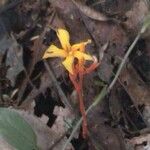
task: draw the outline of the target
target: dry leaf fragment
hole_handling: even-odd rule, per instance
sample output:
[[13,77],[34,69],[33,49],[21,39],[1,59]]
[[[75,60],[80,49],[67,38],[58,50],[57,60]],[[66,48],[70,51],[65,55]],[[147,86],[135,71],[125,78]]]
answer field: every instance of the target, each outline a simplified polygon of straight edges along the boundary
[[[143,21],[146,15],[148,15],[149,11],[148,5],[147,4],[145,0],[138,0],[137,2],[136,0],[134,4],[133,2],[133,5],[131,9],[132,10],[127,11],[126,14],[127,19],[125,23],[125,24],[130,31],[132,37],[133,36],[136,34],[137,34],[137,33],[141,27]],[[144,35],[146,34],[148,33],[144,33]]]
[[113,19],[109,18],[103,14],[94,10],[91,8],[85,5],[78,1],[78,2],[74,0],[72,0],[72,1],[81,12],[90,18],[96,20],[101,21],[105,21],[111,20]]
[[[49,150],[56,142],[59,139],[61,140],[53,147],[53,150],[60,150],[66,141],[68,139],[65,137],[61,139],[59,138],[61,137],[61,133],[56,130],[54,129],[56,128],[49,128],[38,118],[28,111],[17,110],[13,110],[15,111],[21,115],[21,117],[23,117],[31,126],[35,133],[37,137],[37,141],[38,145],[41,150]],[[69,144],[67,150],[68,150],[72,149],[73,150],[73,147],[71,144]],[[57,126],[56,123],[55,126]]]
[[7,35],[7,33],[3,35],[0,41],[0,59],[4,57],[3,56],[7,53],[6,58],[6,66],[10,67],[8,68],[6,77],[11,81],[11,85],[14,86],[16,78],[19,73],[24,70],[23,59],[23,51],[22,47],[18,44],[14,36],[12,34],[11,36]]
[[132,138],[129,142],[131,144],[135,147],[135,150],[149,150],[150,148],[150,134],[143,134],[145,135],[141,135],[137,137]]
[[119,78],[121,82],[124,86],[125,89],[136,105],[144,104],[149,106],[150,104],[150,96],[149,87],[147,87],[145,83],[142,81],[140,77],[132,66],[133,65],[128,65],[128,67],[122,71],[122,72]]

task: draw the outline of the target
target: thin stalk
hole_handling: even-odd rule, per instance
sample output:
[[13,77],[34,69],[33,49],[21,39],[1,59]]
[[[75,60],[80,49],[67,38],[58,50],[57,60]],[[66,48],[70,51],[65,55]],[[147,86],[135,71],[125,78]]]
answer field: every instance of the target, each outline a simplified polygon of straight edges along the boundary
[[79,81],[80,91],[78,91],[79,103],[80,107],[80,111],[83,118],[82,128],[82,132],[83,138],[86,138],[87,136],[88,131],[87,126],[87,122],[85,109],[83,97],[83,74],[79,73]]
[[77,80],[77,76],[76,74],[74,75],[69,74],[70,79],[74,86],[76,91],[77,91],[77,92],[79,103],[80,112],[83,117],[82,130],[83,135],[84,139],[86,137],[88,132],[87,127],[87,121],[86,116],[84,103],[83,98],[83,74],[81,73],[79,73],[79,77]]

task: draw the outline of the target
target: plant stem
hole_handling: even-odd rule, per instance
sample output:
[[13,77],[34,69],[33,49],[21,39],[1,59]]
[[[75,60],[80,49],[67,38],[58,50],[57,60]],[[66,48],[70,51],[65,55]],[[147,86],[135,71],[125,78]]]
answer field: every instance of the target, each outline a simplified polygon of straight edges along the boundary
[[83,118],[82,128],[83,138],[86,138],[88,132],[87,127],[87,121],[86,116],[84,103],[83,96],[83,76],[84,74],[80,72],[79,73],[78,75],[76,74],[73,75],[69,74],[70,79],[73,84],[76,91],[77,91],[79,103],[80,112]]
[[80,111],[83,118],[82,128],[82,132],[83,138],[86,138],[87,136],[87,131],[88,133],[87,126],[87,121],[86,117],[85,106],[84,106],[82,93],[80,93],[78,94],[79,98]]
[[87,122],[85,109],[83,97],[83,74],[81,73],[79,73],[79,81],[80,91],[78,91],[79,103],[80,107],[80,111],[83,118],[82,128],[82,132],[83,138],[86,138],[87,136],[88,131],[87,126]]

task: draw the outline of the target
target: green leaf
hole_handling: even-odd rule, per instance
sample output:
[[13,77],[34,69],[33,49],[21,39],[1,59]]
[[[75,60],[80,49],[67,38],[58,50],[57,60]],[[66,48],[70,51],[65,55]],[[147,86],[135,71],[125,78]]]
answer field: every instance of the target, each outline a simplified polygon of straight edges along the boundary
[[17,150],[38,150],[36,138],[36,136],[30,125],[16,112],[10,109],[6,108],[0,108],[0,137],[1,137],[5,140]]

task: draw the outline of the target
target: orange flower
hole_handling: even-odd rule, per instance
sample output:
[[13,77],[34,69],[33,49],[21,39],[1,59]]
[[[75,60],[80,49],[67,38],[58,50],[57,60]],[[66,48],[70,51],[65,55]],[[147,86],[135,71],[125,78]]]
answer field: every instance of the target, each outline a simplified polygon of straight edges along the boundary
[[83,60],[88,60],[93,61],[93,57],[90,55],[85,53],[85,46],[89,43],[91,43],[91,40],[88,40],[85,42],[78,43],[71,46],[70,41],[69,32],[63,29],[58,29],[56,32],[62,47],[62,49],[59,48],[54,45],[52,45],[48,48],[44,54],[43,59],[45,59],[51,57],[58,57],[65,58],[65,59],[62,63],[67,70],[68,70],[70,74],[74,74],[74,59],[77,58],[79,62]]

